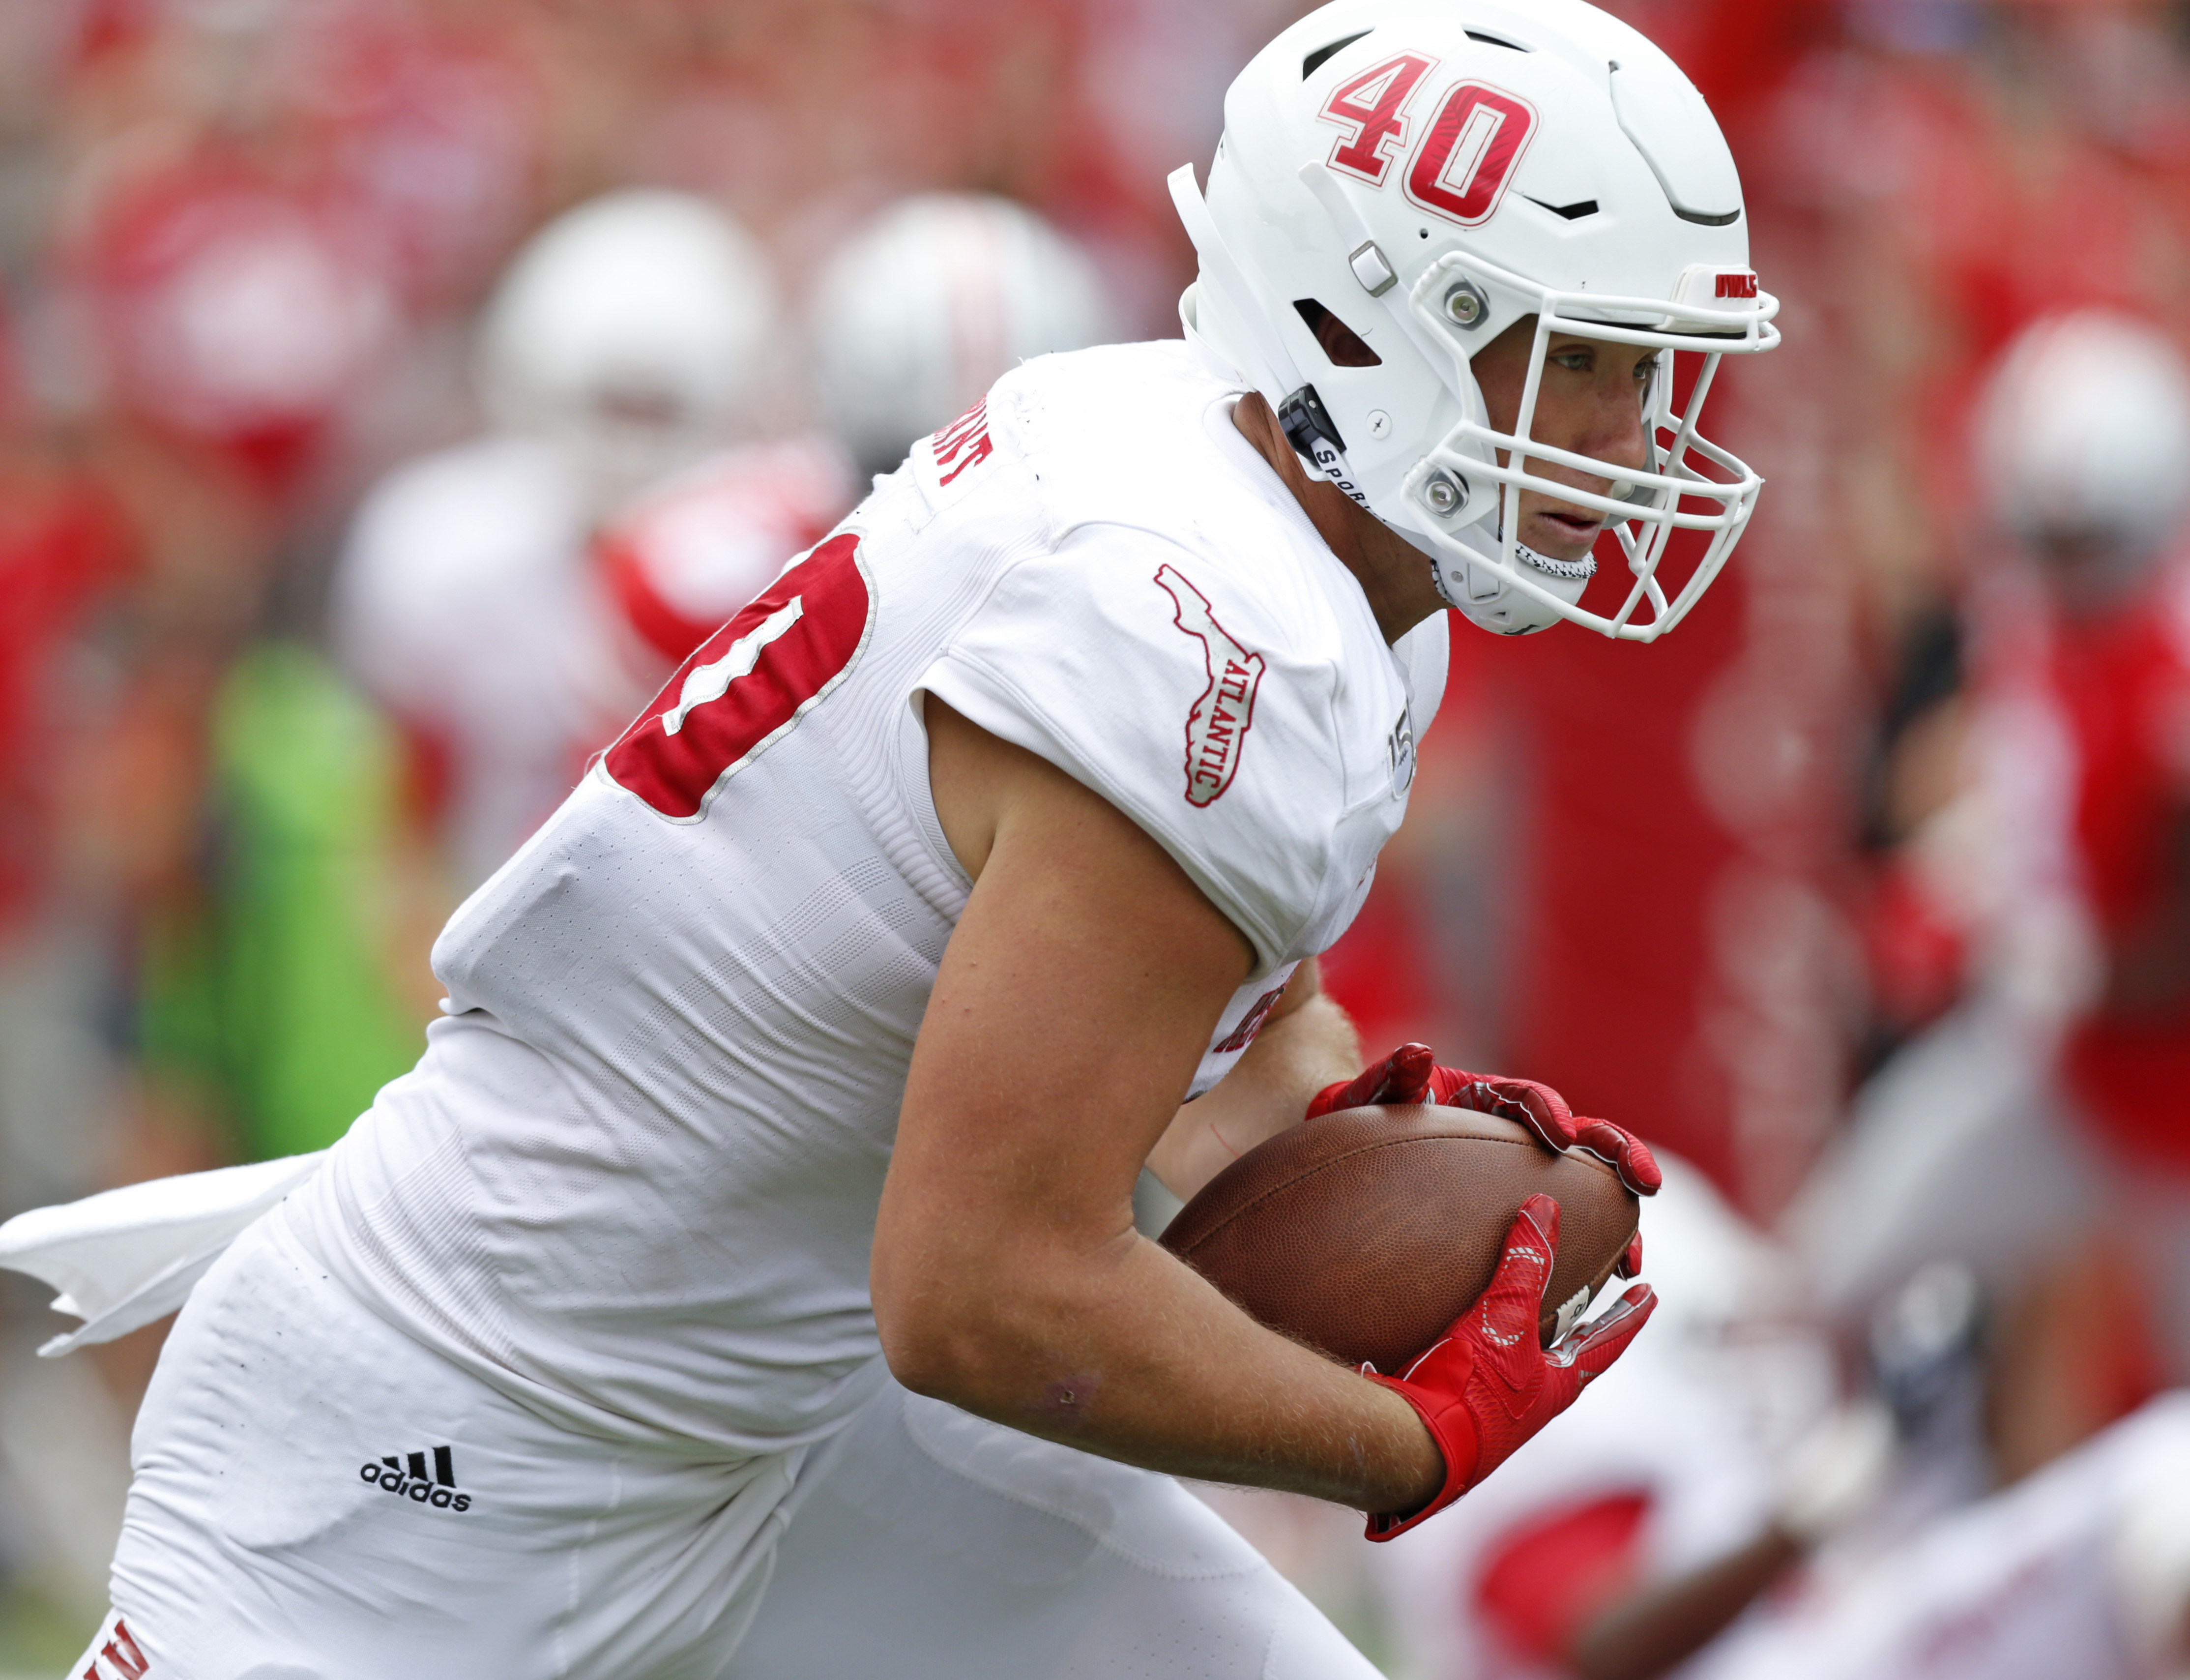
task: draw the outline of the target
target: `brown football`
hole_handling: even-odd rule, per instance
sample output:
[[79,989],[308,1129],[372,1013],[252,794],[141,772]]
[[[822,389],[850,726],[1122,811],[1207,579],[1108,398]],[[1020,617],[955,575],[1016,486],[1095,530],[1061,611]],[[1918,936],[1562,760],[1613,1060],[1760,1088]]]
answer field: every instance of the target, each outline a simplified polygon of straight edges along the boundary
[[1282,1132],[1230,1164],[1186,1205],[1160,1240],[1253,1317],[1352,1365],[1370,1360],[1381,1372],[1397,1373],[1443,1336],[1455,1318],[1487,1287],[1514,1215],[1529,1195],[1541,1190],[1558,1202],[1562,1213],[1555,1266],[1539,1328],[1548,1346],[1562,1303],[1603,1284],[1637,1227],[1638,1203],[1608,1165],[1580,1151],[1551,1155],[1518,1123],[1459,1107],[1387,1105],[1336,1112]]

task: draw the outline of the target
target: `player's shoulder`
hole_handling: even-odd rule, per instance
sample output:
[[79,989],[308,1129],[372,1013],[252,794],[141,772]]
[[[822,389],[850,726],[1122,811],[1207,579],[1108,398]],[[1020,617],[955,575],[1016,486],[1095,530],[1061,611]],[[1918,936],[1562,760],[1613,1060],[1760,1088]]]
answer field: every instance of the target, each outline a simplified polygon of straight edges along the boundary
[[[1059,586],[1105,593],[1135,589],[1178,614],[1212,613],[1232,633],[1249,638],[1268,655],[1302,667],[1339,667],[1364,655],[1363,634],[1374,633],[1358,589],[1274,470],[1232,422],[1243,383],[1202,349],[1177,339],[1074,351],[1033,360],[997,382],[978,419],[1003,466],[996,483],[1004,500],[1039,533],[1036,543]],[[933,443],[946,455],[956,440],[947,429]]]
[[1063,767],[1152,834],[1256,946],[1264,969],[1322,948],[1350,918],[1378,848],[1397,826],[1413,770],[1412,671],[1442,668],[1437,624],[1402,650],[1387,647],[1364,594],[1274,470],[1231,423],[1239,385],[1183,345],[1155,345],[1079,353],[1029,364],[993,389],[986,404],[916,448],[902,491],[916,485],[936,513],[929,565],[985,555],[978,603],[950,631],[922,684],[982,727]]
[[1163,535],[1189,542],[1205,536],[1221,543],[1228,528],[1278,509],[1284,486],[1231,423],[1232,408],[1248,387],[1205,349],[1183,340],[1161,340],[1057,354],[1030,360],[999,380],[989,395],[987,419],[999,446],[1037,482],[1060,531],[1086,522],[1145,523]]

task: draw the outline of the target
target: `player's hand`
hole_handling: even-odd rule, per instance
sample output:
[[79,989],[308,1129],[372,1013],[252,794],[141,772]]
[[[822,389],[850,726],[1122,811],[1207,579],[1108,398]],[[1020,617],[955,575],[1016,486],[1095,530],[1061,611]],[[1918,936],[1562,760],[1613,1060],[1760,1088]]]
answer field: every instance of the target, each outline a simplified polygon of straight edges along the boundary
[[[1611,1121],[1583,1117],[1575,1121],[1576,1146],[1612,1166],[1628,1190],[1639,1196],[1654,1195],[1662,1185],[1662,1173],[1646,1144],[1634,1134]],[[1624,1258],[1621,1276],[1634,1276],[1640,1268],[1640,1232],[1631,1242],[1631,1255]]]
[[[1304,1117],[1311,1121],[1328,1113],[1373,1104],[1459,1105],[1513,1120],[1527,1127],[1545,1148],[1557,1152],[1578,1145],[1613,1167],[1627,1188],[1637,1195],[1655,1195],[1663,1179],[1646,1144],[1624,1128],[1605,1120],[1577,1119],[1558,1092],[1538,1081],[1473,1073],[1437,1064],[1429,1046],[1417,1042],[1403,1045],[1353,1079],[1327,1086],[1310,1101]],[[1633,1267],[1620,1274],[1633,1276]]]
[[1513,1223],[1492,1283],[1440,1340],[1397,1378],[1364,1369],[1363,1375],[1402,1395],[1420,1415],[1444,1456],[1447,1476],[1437,1496],[1419,1510],[1401,1515],[1370,1513],[1365,1537],[1384,1541],[1428,1518],[1479,1482],[1611,1365],[1651,1315],[1657,1301],[1648,1284],[1633,1285],[1611,1309],[1565,1336],[1547,1352],[1540,1347],[1538,1325],[1557,1246],[1560,1209],[1553,1199],[1539,1193],[1525,1200]]

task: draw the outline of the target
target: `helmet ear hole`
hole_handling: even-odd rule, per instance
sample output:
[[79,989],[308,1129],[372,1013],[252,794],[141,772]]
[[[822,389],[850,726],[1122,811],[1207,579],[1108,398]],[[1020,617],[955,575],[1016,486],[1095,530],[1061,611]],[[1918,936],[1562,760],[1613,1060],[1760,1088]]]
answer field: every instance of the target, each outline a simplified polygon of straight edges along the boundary
[[1314,337],[1327,359],[1336,367],[1367,367],[1382,366],[1382,359],[1364,340],[1334,314],[1313,299],[1296,299],[1292,305]]

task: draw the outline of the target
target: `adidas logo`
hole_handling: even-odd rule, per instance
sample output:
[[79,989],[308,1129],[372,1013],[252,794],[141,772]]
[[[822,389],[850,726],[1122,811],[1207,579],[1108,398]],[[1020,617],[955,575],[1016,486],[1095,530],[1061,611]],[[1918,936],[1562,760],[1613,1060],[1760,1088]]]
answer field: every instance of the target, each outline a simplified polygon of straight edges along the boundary
[[360,1467],[360,1479],[400,1497],[408,1497],[412,1501],[461,1513],[468,1510],[473,1496],[457,1489],[451,1447],[445,1444],[432,1448],[433,1473],[429,1479],[425,1450],[408,1452],[407,1463],[394,1455],[383,1456],[377,1463],[369,1462]]

